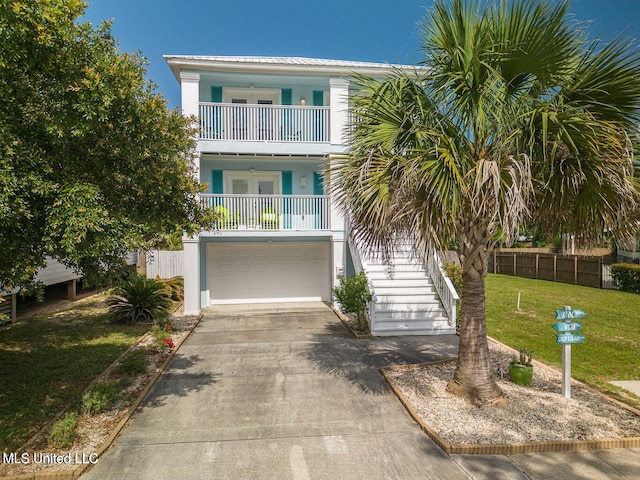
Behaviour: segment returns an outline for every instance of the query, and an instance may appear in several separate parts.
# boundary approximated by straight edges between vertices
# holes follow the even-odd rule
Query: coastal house
[[[318,301],[332,303],[331,289],[339,283],[338,277],[365,270],[374,294],[371,310],[372,332],[377,335],[453,333],[455,329],[455,292],[434,258],[416,262],[400,251],[383,261],[373,252],[362,252],[349,241],[348,222],[334,206],[326,188],[322,172],[335,156],[345,152],[349,96],[353,89],[353,74],[382,77],[393,68],[413,68],[364,62],[303,58],[166,55],[165,59],[181,86],[182,114],[196,117],[199,125],[195,165],[201,182],[208,185],[208,191],[200,195],[200,202],[218,212],[219,220],[214,229],[183,240],[184,250],[185,314],[194,314],[213,304]]]

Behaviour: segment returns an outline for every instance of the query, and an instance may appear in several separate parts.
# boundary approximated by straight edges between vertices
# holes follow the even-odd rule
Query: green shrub
[[[173,348],[175,346],[171,338],[173,332],[173,328],[170,322],[165,322],[162,324],[157,324],[152,327],[151,332],[155,338],[156,342],[156,347],[162,350],[169,348]]]
[[[122,381],[112,381],[107,383],[96,383],[86,392],[82,395],[82,407],[84,412],[90,414],[104,412],[113,405],[118,398],[122,390],[123,386]]]
[[[347,278],[343,276],[338,277],[341,285],[331,289],[343,312],[355,314],[359,326],[362,330],[367,328],[367,313],[366,311],[368,303],[372,299],[372,295],[369,291],[366,276],[364,271]]]
[[[171,299],[177,302],[182,302],[184,299],[184,282],[183,277],[179,276],[172,277],[168,279],[160,279],[158,275],[155,280],[164,285],[169,292]]]
[[[156,319],[166,318],[172,305],[169,293],[163,284],[153,279],[148,279],[144,276],[138,275],[132,279],[125,281],[123,285],[114,289],[115,296],[111,297],[107,300],[110,317],[116,323],[150,322]]]
[[[615,264],[611,265],[611,275],[618,289],[627,292],[636,293],[640,293],[640,265],[634,264],[623,263],[619,264]]]
[[[459,296],[461,295],[462,291],[462,270],[461,266],[454,262],[450,262],[443,265],[445,272],[453,284],[455,289]]]
[[[77,428],[78,414],[75,412],[71,412],[66,414],[63,418],[57,421],[53,425],[52,430],[49,436],[49,441],[60,448],[67,448],[71,446],[78,435]]]
[[[139,374],[143,374],[147,372],[146,358],[146,354],[144,350],[139,349],[134,351],[129,355],[127,356],[119,363],[118,368],[121,371],[131,376]]]

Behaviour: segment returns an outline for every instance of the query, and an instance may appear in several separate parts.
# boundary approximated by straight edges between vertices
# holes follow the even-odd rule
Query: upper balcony
[[[325,144],[330,144],[330,107],[324,107],[272,105],[228,104],[222,103],[200,102],[199,107],[199,139],[203,141],[242,142],[320,143]]]

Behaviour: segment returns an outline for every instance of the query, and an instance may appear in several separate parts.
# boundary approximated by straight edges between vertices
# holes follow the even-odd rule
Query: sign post
[[[579,332],[583,329],[581,322],[576,322],[571,320],[583,318],[587,314],[581,310],[572,310],[570,306],[563,306],[563,310],[556,310],[556,320],[560,321],[552,326],[558,333],[556,336],[556,343],[562,344],[562,392],[565,398],[571,398],[571,344],[581,343],[586,339],[583,335],[573,332]]]

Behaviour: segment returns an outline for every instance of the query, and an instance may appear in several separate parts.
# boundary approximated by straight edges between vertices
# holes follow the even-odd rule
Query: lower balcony
[[[330,211],[329,196],[325,195],[254,195],[232,194],[200,194],[201,205],[206,208],[212,208],[219,217],[215,227],[218,230],[305,231],[330,230]]]

